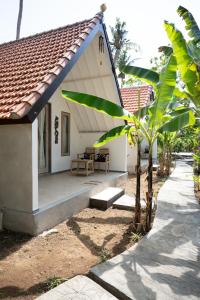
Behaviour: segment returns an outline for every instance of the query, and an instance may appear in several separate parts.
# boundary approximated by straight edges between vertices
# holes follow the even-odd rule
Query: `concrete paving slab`
[[[153,227],[149,234],[145,237],[135,246],[106,262],[91,269],[91,277],[109,290],[120,299],[154,300],[167,299],[177,299],[181,300],[192,299],[200,299],[200,216],[199,205],[194,195],[193,189],[192,172],[192,167],[180,161],[172,174],[162,187],[158,196],[158,208]]]
[[[96,283],[87,277],[85,276],[79,275],[67,281],[55,288],[37,298],[37,300],[116,300],[117,298],[112,295]]]
[[[124,195],[122,196],[113,203],[113,208],[125,210],[133,210],[135,206],[135,197],[131,197],[128,195]],[[141,199],[141,207],[144,209],[146,206],[145,200],[143,199]]]
[[[116,187],[111,187],[107,188],[101,192],[90,197],[90,207],[96,208],[104,210],[112,206],[113,202],[124,194],[124,189]]]

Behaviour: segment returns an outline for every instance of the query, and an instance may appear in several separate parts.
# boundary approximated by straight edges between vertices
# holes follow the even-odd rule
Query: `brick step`
[[[107,188],[101,192],[95,195],[90,197],[90,207],[95,208],[102,209],[100,210],[105,210],[112,206],[113,202],[115,201],[124,194],[124,189],[115,187],[111,187]]]

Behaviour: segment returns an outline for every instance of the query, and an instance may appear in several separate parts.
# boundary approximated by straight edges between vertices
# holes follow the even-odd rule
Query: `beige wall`
[[[32,141],[37,137],[37,129],[35,121],[34,124],[12,125],[6,125],[0,126],[0,209],[5,208],[18,211],[31,212],[38,208],[38,203],[37,176],[36,178],[37,170],[36,158],[37,154],[37,143],[34,143],[34,148],[32,148]]]

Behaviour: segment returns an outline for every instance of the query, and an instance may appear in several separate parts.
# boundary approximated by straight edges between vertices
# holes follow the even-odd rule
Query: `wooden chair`
[[[102,148],[99,150],[99,154],[98,152],[97,157],[94,162],[98,167],[97,169],[100,170],[101,165],[104,165],[105,167],[105,171],[106,173],[109,172],[110,168],[110,158],[109,149],[107,148]]]
[[[77,154],[77,158],[80,159],[89,159],[94,161],[96,156],[96,148],[92,147],[86,147],[85,152],[80,154]]]

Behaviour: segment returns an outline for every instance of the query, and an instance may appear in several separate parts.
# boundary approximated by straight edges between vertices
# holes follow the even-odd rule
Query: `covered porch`
[[[90,196],[95,194],[103,190],[107,187],[112,186],[118,186],[124,182],[127,178],[127,172],[110,172],[106,174],[105,172],[96,172],[88,176],[73,175],[68,171],[55,174],[48,174],[39,176],[39,210],[35,213],[36,227],[36,231],[41,232],[46,229],[50,228],[72,216],[74,214],[89,206],[89,200]]]

